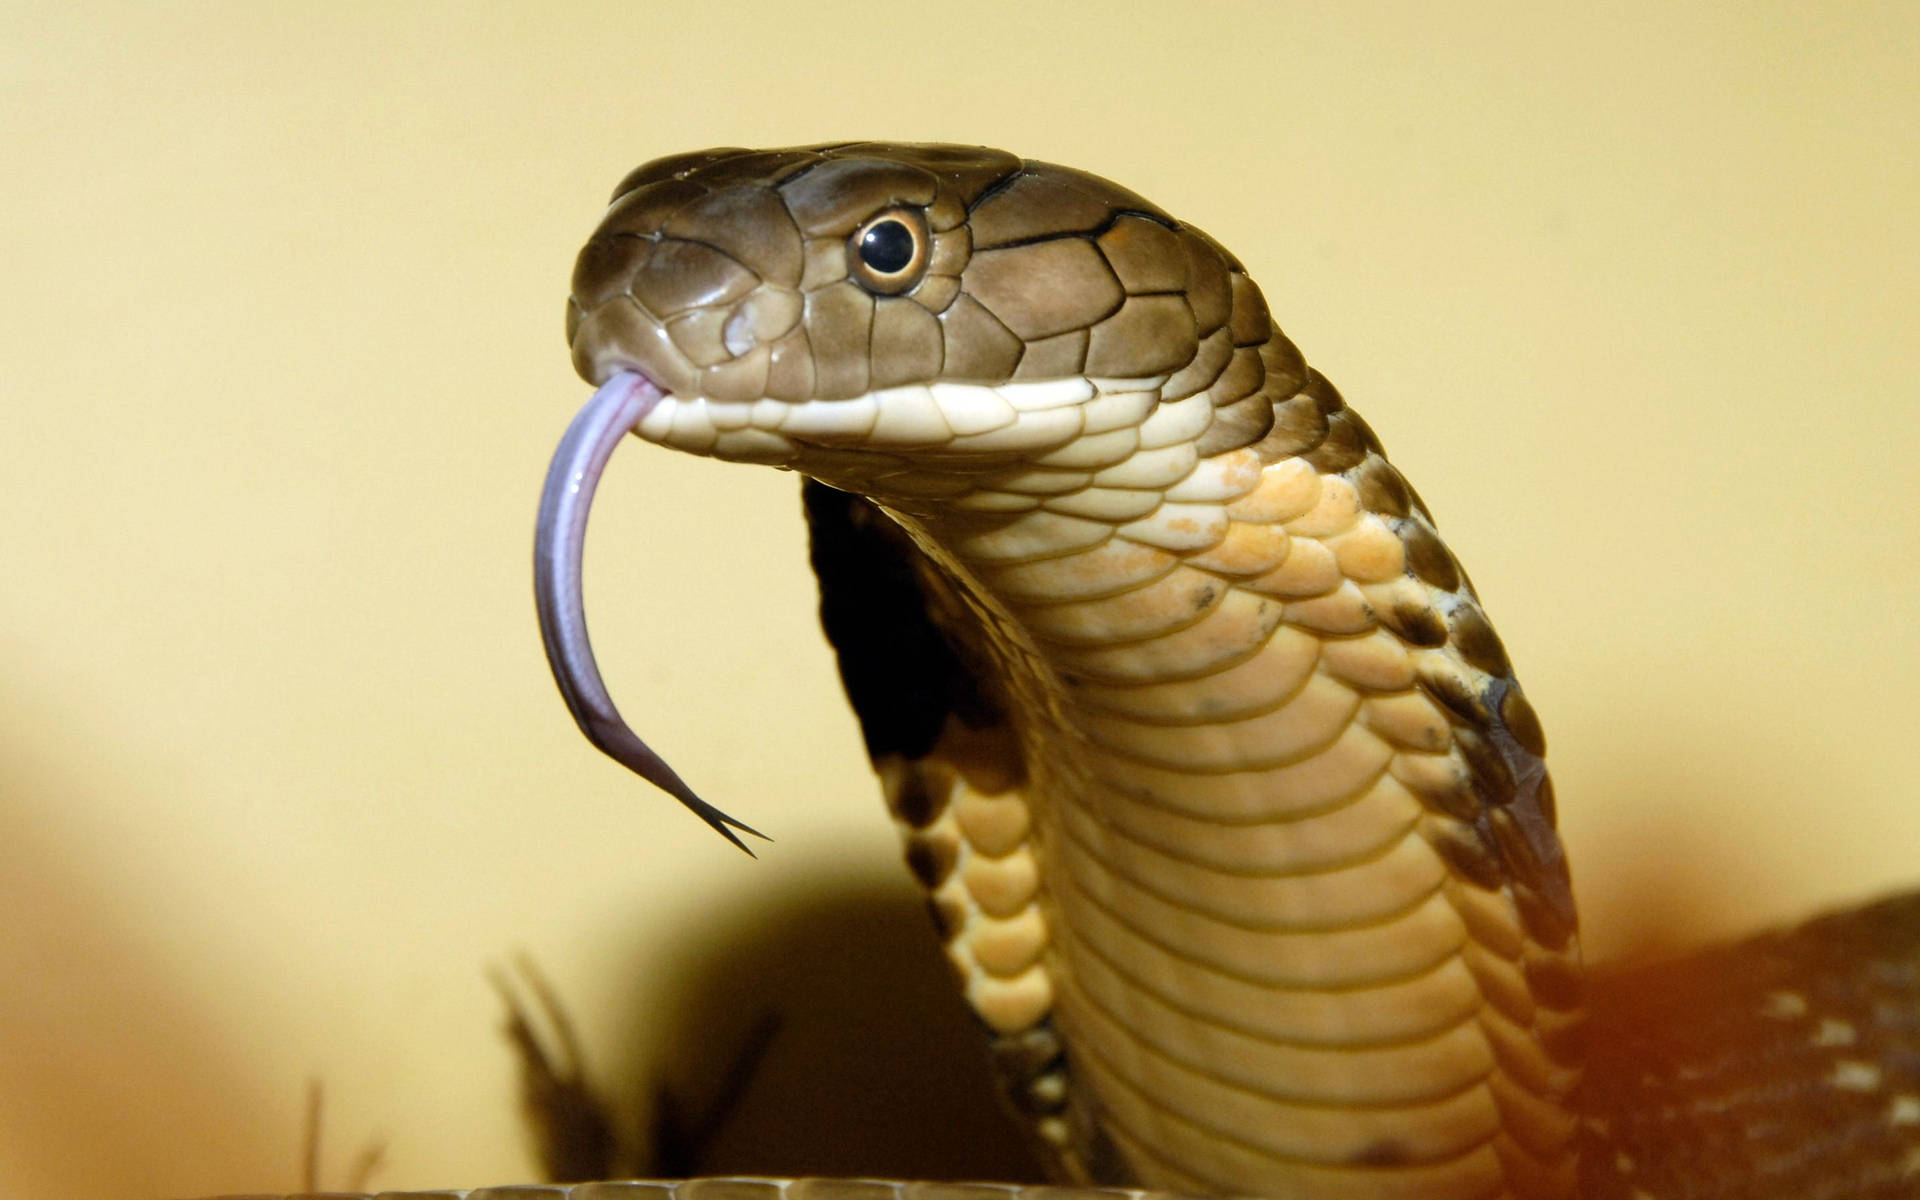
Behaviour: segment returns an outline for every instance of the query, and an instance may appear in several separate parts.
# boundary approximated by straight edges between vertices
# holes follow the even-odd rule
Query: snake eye
[[[868,291],[886,295],[895,295],[909,290],[924,277],[930,254],[930,239],[922,214],[910,208],[892,208],[872,217],[855,230],[849,241],[851,275],[853,280]]]

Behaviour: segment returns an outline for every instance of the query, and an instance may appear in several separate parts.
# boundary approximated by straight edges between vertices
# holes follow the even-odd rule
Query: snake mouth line
[[[753,855],[734,830],[763,839],[767,837],[703,800],[624,720],[611,698],[595,660],[587,630],[582,585],[584,541],[592,500],[614,448],[664,399],[662,389],[637,371],[619,371],[610,376],[580,410],[563,436],[548,469],[539,504],[534,549],[535,600],[544,647],[559,690],[583,735],[604,753],[675,798],[738,848]]]

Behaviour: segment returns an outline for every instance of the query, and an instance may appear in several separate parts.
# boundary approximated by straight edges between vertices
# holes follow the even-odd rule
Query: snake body
[[[1573,1195],[1579,1127],[1566,1102],[1579,1077],[1580,966],[1567,868],[1555,833],[1539,725],[1467,580],[1370,431],[1273,325],[1258,286],[1220,245],[1131,192],[1084,173],[977,148],[848,146],[766,153],[714,152],[651,163],[625,180],[575,272],[570,334],[577,368],[602,385],[640,376],[665,392],[634,427],[670,447],[804,472],[826,621],[912,866],[1010,1087],[1061,1179],[1220,1193],[1451,1197]]]
[[[542,506],[542,613],[563,694],[589,736],[728,834],[748,828],[703,802],[621,722],[592,664],[577,592],[585,504],[607,452],[628,432],[675,449],[802,472],[824,623],[913,871],[1007,1087],[1060,1181],[1199,1193],[1416,1200],[1909,1194],[1920,1125],[1913,902],[1726,953],[1692,983],[1616,984],[1592,1024],[1541,727],[1469,580],[1369,428],[1273,324],[1258,286],[1221,245],[1130,191],[1084,172],[975,147],[857,143],[771,151],[715,150],[658,160],[628,175],[577,262],[567,318],[575,367],[601,388],[564,446]],[[1875,1002],[1859,1005],[1861,961],[1826,952],[1879,929]],[[1840,1098],[1860,1101],[1833,1137],[1808,1136]]]

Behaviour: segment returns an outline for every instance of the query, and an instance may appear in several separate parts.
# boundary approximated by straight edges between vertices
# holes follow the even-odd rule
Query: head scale
[[[672,396],[720,405],[845,400],[885,389],[944,382],[989,385],[1064,378],[1165,379],[1161,397],[1171,401],[1210,388],[1225,426],[1212,441],[1239,445],[1263,434],[1272,407],[1258,398],[1266,376],[1259,348],[1274,338],[1264,301],[1237,261],[1210,238],[1126,189],[1081,171],[977,147],[856,143],[771,151],[713,150],[655,160],[627,176],[576,265],[567,324],[576,368],[593,383],[636,369]],[[722,457],[792,460],[725,442],[699,448]]]

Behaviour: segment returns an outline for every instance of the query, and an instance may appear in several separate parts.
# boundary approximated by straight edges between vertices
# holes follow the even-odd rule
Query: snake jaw
[[[560,691],[580,730],[597,748],[674,797],[742,851],[753,853],[733,830],[767,837],[704,801],[628,725],[615,706],[598,669],[586,627],[582,589],[582,564],[586,526],[596,486],[615,447],[664,397],[658,385],[633,371],[614,371],[588,401],[566,431],[551,462],[540,500],[535,537],[535,597],[544,647]]]

